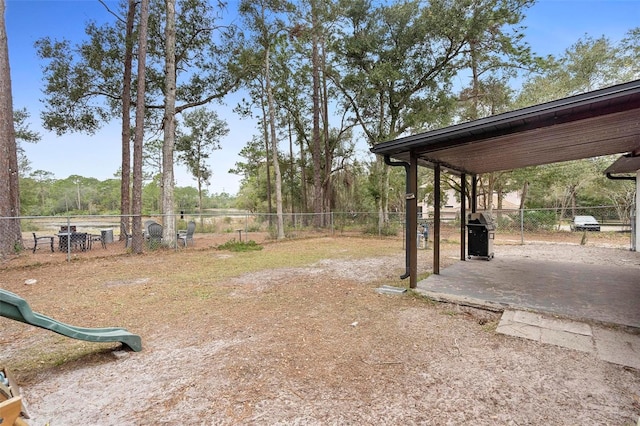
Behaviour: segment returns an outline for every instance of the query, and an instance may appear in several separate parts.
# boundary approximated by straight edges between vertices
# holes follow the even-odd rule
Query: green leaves
[[[526,81],[517,101],[517,106],[526,106],[546,102],[575,94],[582,93],[640,78],[640,49],[638,45],[640,38],[640,27],[630,30],[622,41],[618,43],[612,43],[610,39],[604,36],[596,38],[586,35],[578,40],[557,58],[551,57],[539,60],[544,71]]]
[[[77,50],[73,50],[70,43],[66,40],[54,41],[48,38],[38,40],[35,44],[38,56],[48,61],[43,70],[46,83],[44,91],[45,97],[45,108],[42,114],[43,126],[48,130],[54,131],[59,135],[69,132],[81,132],[92,134],[98,130],[104,121],[114,117],[114,113],[108,105],[91,103],[95,96],[118,96],[112,92],[105,91],[105,80],[101,76],[106,74],[105,70],[91,68],[90,64],[79,59],[83,54],[92,60],[93,53],[87,46],[81,47]]]
[[[35,42],[37,54],[45,63],[43,70],[45,84],[44,93],[45,110],[42,115],[45,128],[54,131],[59,135],[69,132],[94,133],[107,121],[120,116],[123,80],[125,45],[125,29],[121,20],[115,20],[100,26],[90,22],[86,27],[87,38],[74,46],[67,40],[52,40],[46,37]],[[183,0],[178,2],[176,60],[177,74],[177,111],[205,104],[222,97],[238,86],[238,78],[232,70],[237,69],[233,52],[238,49],[233,26],[218,24],[218,11],[206,0]],[[150,17],[146,79],[145,101],[148,109],[162,108],[164,98],[164,2],[152,2],[153,9]],[[135,89],[131,96],[135,99]],[[120,15],[125,15],[123,8]]]
[[[221,120],[214,111],[210,111],[204,108],[199,108],[185,113],[183,126],[187,129],[178,129],[175,147],[179,160],[185,164],[198,183],[198,191],[202,197],[202,185],[208,185],[213,174],[211,167],[207,161],[213,151],[220,148],[220,139],[224,136],[228,134],[229,130],[225,121]]]

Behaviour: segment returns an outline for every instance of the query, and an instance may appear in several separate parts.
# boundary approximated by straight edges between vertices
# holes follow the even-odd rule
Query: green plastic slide
[[[141,338],[137,335],[133,334],[122,328],[113,327],[103,328],[87,328],[71,326],[53,319],[44,315],[32,311],[28,303],[22,298],[15,294],[0,288],[0,316],[4,317],[49,330],[71,338],[94,342],[120,342],[127,346],[132,350],[137,352],[142,350]]]

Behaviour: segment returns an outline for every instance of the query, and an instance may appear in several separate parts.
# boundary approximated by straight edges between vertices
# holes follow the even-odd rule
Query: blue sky
[[[33,45],[37,39],[47,36],[56,39],[78,40],[84,36],[84,28],[87,21],[94,20],[99,23],[112,18],[97,0],[6,0],[6,19],[12,79],[14,108],[27,108],[31,116],[31,128],[43,136],[38,144],[23,144],[34,170],[49,170],[58,178],[65,178],[70,175],[80,175],[104,180],[112,177],[120,165],[120,130],[117,123],[110,124],[94,135],[69,134],[59,137],[42,129],[39,119],[43,86],[41,64],[38,60]],[[540,0],[527,11],[525,38],[538,55],[559,54],[586,34],[595,38],[605,35],[615,42],[619,41],[629,29],[640,26],[640,0]],[[226,192],[235,194],[239,188],[240,177],[226,173],[240,158],[238,154],[255,132],[254,123],[240,119],[231,111],[236,102],[232,96],[222,105],[211,106],[229,123],[230,134],[222,140],[222,149],[213,153],[211,163],[214,173],[209,190],[215,193]],[[182,167],[176,167],[176,177],[180,186],[194,185],[194,181]],[[114,10],[118,1],[106,1]],[[236,8],[238,1],[229,1],[230,8]]]

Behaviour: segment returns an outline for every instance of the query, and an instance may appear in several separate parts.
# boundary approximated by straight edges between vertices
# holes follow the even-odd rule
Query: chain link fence
[[[15,221],[19,219],[22,241],[5,233],[0,238],[12,238],[15,254],[65,256],[67,260],[89,253],[95,256],[100,254],[123,253],[130,249],[127,236],[122,230],[130,232],[132,217],[115,215],[70,215],[66,216],[28,216],[17,218],[0,218],[0,231],[15,228]],[[599,238],[611,238],[619,243],[621,235],[631,239],[631,216],[622,216],[614,206],[575,208],[570,211],[558,209],[495,210],[490,212],[496,225],[496,239],[523,242],[568,237],[576,239],[579,233],[574,232],[571,225],[574,216],[585,215],[593,216],[600,224]],[[263,243],[277,239],[276,214],[262,214],[233,211],[217,211],[204,214],[184,213],[173,215],[147,215],[140,217],[143,224],[155,222],[165,226],[171,220],[175,230],[186,230],[190,221],[195,222],[194,244],[198,248],[216,247],[230,241]],[[406,227],[405,214],[401,212],[389,213],[382,227],[377,212],[332,212],[323,214],[303,213],[288,213],[283,216],[285,237],[289,239],[339,235],[366,235],[396,239],[400,248],[405,246]],[[460,241],[460,216],[441,220],[441,239],[455,243]],[[416,237],[417,244],[427,247],[424,243],[424,229],[428,231],[428,240],[432,240],[433,217],[418,217],[419,228]],[[183,247],[176,239],[163,235],[164,242],[169,242],[161,246],[178,250]],[[151,244],[144,244],[144,251],[150,251],[160,248]]]
[[[568,232],[575,232],[574,225],[574,218],[580,216],[590,216],[594,218],[601,232],[620,233],[631,233],[632,217],[629,213],[622,212],[614,206],[599,206],[597,207],[586,207],[574,208],[569,210],[556,208],[509,210],[493,210],[491,214],[497,227],[497,232],[520,234],[523,241],[532,235]]]

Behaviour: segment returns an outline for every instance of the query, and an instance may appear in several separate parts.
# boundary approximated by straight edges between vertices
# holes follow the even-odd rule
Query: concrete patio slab
[[[565,262],[522,258],[516,260],[495,258],[489,262],[482,260],[460,261],[446,268],[438,275],[432,275],[417,283],[416,291],[436,300],[448,301],[502,311],[508,308],[548,313],[587,322],[598,322],[640,328],[640,270],[636,267],[628,267]]]
[[[640,258],[632,257],[633,262],[623,262],[599,264],[573,262],[561,259],[547,259],[504,257],[489,261],[479,260],[461,261],[449,266],[438,275],[432,275],[418,283],[416,291],[436,300],[504,312],[496,332],[589,353],[605,361],[640,369],[640,270],[637,264]]]
[[[550,318],[538,313],[506,309],[496,330],[502,334],[523,338],[592,354],[605,361],[630,367],[640,369],[640,335],[598,325],[592,325],[567,319]]]
[[[593,331],[597,354],[599,358],[609,362],[628,366],[640,370],[640,335],[634,335],[617,330],[607,329],[600,327],[594,327]]]

